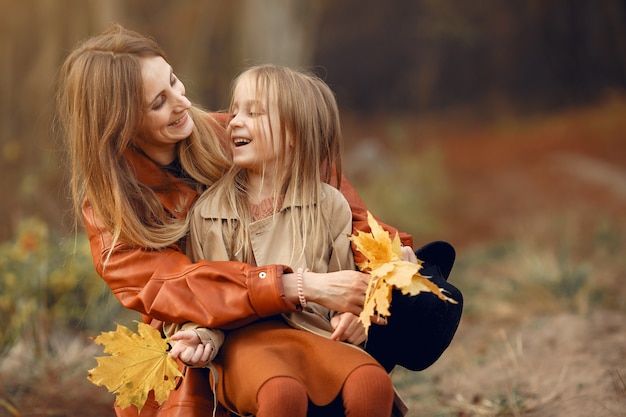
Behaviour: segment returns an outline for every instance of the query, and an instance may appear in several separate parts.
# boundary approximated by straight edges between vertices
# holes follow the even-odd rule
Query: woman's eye
[[[161,108],[164,104],[165,102],[165,98],[162,98],[157,101],[152,108],[153,110],[157,110]]]
[[[178,79],[175,75],[172,75],[171,82],[171,86],[173,86],[177,83]]]

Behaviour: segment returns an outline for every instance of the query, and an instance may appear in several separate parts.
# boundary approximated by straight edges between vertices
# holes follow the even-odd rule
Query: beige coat
[[[329,233],[329,244],[322,248],[314,248],[310,245],[304,248],[304,260],[294,255],[303,252],[304,237],[299,235],[288,218],[291,210],[306,210],[307,206],[300,201],[284,201],[281,210],[275,215],[254,222],[249,225],[252,249],[257,265],[280,264],[289,266],[295,271],[300,268],[322,273],[355,268],[354,260],[349,239],[352,229],[352,215],[350,207],[342,193],[328,184],[322,183],[321,202]],[[225,239],[222,219],[237,219],[231,209],[222,201],[218,201],[205,194],[199,200],[193,212],[188,248],[188,255],[195,261],[199,259],[216,260],[242,260],[237,254],[229,253]],[[293,326],[326,336],[333,332],[329,322],[332,314],[328,309],[309,302],[304,311],[284,314],[285,319]],[[294,242],[292,236],[299,236]]]
[[[303,236],[293,241],[294,232],[292,223],[288,219],[289,213],[295,209],[306,210],[306,206],[299,201],[284,201],[281,210],[275,215],[253,222],[249,226],[253,252],[257,265],[279,264],[289,266],[295,271],[300,268],[322,273],[355,268],[353,255],[348,237],[352,230],[352,213],[348,203],[339,190],[322,182],[321,202],[323,215],[326,219],[329,232],[329,245],[322,248],[312,248],[310,244],[304,250],[304,259],[300,259],[293,254],[302,254]],[[193,261],[204,259],[209,261],[242,260],[238,255],[229,252],[224,233],[223,220],[236,220],[236,216],[226,203],[205,193],[199,199],[193,210],[188,243],[188,254]],[[329,323],[332,313],[327,308],[309,302],[303,311],[282,314],[290,325],[328,337],[333,330]],[[220,331],[212,331],[192,323],[165,323],[164,332],[168,337],[177,331],[183,329],[195,329],[203,343],[211,342],[214,347],[210,360],[213,359],[224,339]]]
[[[341,193],[333,187],[324,183],[322,187],[321,199],[322,211],[326,218],[331,242],[321,253],[315,248],[310,247],[304,248],[305,259],[296,259],[293,254],[302,252],[303,237],[293,242],[291,238],[294,234],[291,222],[287,220],[290,212],[296,209],[305,210],[308,208],[298,201],[284,201],[282,209],[275,215],[254,222],[249,225],[252,246],[257,265],[262,265],[278,263],[289,266],[294,270],[298,268],[308,268],[312,271],[321,273],[345,269],[354,269],[354,262],[349,239],[352,229],[352,214],[348,203]],[[210,199],[210,195],[204,194],[199,200],[193,211],[188,250],[188,254],[194,261],[199,259],[216,260],[241,260],[237,254],[228,253],[225,242],[222,220],[227,219],[236,220],[235,215],[225,202]]]

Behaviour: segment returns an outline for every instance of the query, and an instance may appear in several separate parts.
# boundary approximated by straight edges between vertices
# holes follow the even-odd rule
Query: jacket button
[[[267,275],[266,272],[260,272],[259,274],[259,278],[262,279],[266,278]]]

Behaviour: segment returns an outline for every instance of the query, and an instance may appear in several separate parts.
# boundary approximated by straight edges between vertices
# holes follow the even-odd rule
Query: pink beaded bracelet
[[[306,307],[307,303],[306,299],[304,295],[303,284],[303,274],[304,270],[302,268],[298,268],[297,271],[297,287],[298,297],[300,304],[301,307],[304,308]]]

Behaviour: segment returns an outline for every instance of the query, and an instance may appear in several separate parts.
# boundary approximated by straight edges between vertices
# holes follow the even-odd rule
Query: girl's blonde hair
[[[172,180],[168,189],[154,189],[140,182],[124,155],[134,146],[134,139],[142,120],[145,106],[141,65],[142,59],[150,57],[162,57],[167,61],[165,54],[154,40],[114,24],[101,34],[81,42],[69,55],[60,69],[57,100],[59,119],[67,140],[71,167],[70,187],[77,218],[81,218],[81,207],[85,197],[113,236],[112,249],[118,241],[145,248],[162,248],[178,241],[187,233],[187,224],[168,213],[157,196],[157,192],[174,192]],[[196,125],[191,136],[177,144],[177,155],[182,167],[190,177],[192,186],[199,192],[222,176],[231,164],[223,151],[217,123],[197,107],[191,107],[190,112]],[[169,177],[164,173],[165,184]]]
[[[295,208],[291,210],[292,230],[300,232],[292,239],[304,239],[302,247],[328,244],[328,219],[324,219],[319,202],[321,197],[321,181],[328,182],[334,169],[338,182],[341,178],[341,162],[342,140],[339,111],[334,94],[327,84],[314,74],[272,65],[259,65],[245,70],[233,81],[232,92],[242,80],[251,81],[259,101],[267,104],[269,99],[276,100],[280,133],[272,131],[272,135],[280,135],[282,150],[292,145],[293,160],[285,163],[286,152],[281,153],[283,160],[275,164],[276,169],[290,169],[286,177],[281,177],[282,172],[271,173],[274,178],[286,178],[284,184],[277,184],[273,192],[275,201],[279,201],[277,196],[286,191],[285,201],[300,201],[313,209],[301,211]],[[241,222],[230,224],[231,231],[224,234],[233,239],[228,244],[232,253],[240,253],[242,261],[250,263],[254,261],[249,243],[248,225],[252,220],[248,199],[246,171],[234,165],[210,192],[214,198],[224,198],[237,215]],[[303,254],[295,254],[295,259],[299,259]]]

